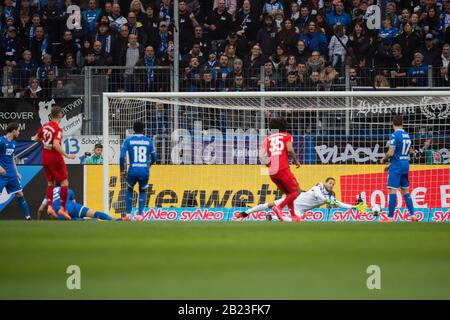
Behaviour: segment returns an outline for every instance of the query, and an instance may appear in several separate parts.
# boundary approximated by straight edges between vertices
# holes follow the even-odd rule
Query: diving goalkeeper
[[[333,188],[336,182],[334,178],[330,177],[326,179],[325,183],[319,183],[307,191],[300,194],[294,201],[294,206],[295,214],[300,217],[305,212],[313,208],[317,208],[325,204],[330,207],[336,207],[350,209],[355,209],[362,212],[367,212],[367,207],[363,202],[356,205],[352,205],[341,202],[336,199]],[[249,209],[244,212],[239,212],[235,214],[236,218],[244,219],[251,213],[262,211],[280,204],[284,199],[278,199],[273,202],[262,204]],[[271,220],[271,215],[268,213],[268,220]]]

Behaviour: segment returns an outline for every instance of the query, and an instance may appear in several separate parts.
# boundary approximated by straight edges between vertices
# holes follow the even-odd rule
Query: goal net
[[[450,98],[445,91],[412,92],[400,91],[371,91],[367,92],[266,92],[182,93],[104,93],[103,104],[103,138],[106,145],[110,139],[119,139],[120,146],[132,131],[133,123],[139,120],[145,124],[145,134],[154,139],[159,162],[150,169],[150,184],[147,193],[147,211],[156,208],[189,208],[201,210],[211,208],[243,208],[275,200],[282,195],[276,188],[259,159],[259,148],[268,131],[268,123],[272,117],[285,117],[288,121],[295,151],[302,166],[292,170],[304,191],[331,176],[336,179],[335,191],[337,198],[347,203],[354,203],[358,194],[370,206],[376,204],[383,208],[387,206],[387,174],[379,161],[385,155],[392,130],[390,122],[394,114],[403,115],[406,130],[412,138],[410,175],[411,193],[417,209],[445,208],[450,206]],[[103,172],[105,178],[103,182],[104,211],[120,215],[125,209],[126,182],[119,172],[119,157],[111,154],[110,148],[105,148]],[[403,198],[398,196],[398,208],[405,207]],[[137,207],[137,187],[132,206]]]

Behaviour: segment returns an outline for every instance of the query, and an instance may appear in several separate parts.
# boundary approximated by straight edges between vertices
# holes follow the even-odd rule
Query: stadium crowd
[[[366,26],[371,17],[368,7],[377,1],[371,0],[179,0],[180,58],[180,89],[189,91],[295,90],[342,90],[347,66],[350,86],[397,87],[429,87],[431,77],[433,86],[450,86],[450,0],[379,0],[383,18],[380,30],[371,30]],[[5,71],[2,78],[2,97],[59,97],[70,93],[69,80],[71,76],[84,74],[86,67],[102,67],[97,72],[106,74],[116,86],[112,90],[139,91],[170,90],[165,81],[161,81],[159,66],[172,66],[175,59],[173,38],[174,22],[173,4],[171,0],[23,0],[2,0],[0,10],[0,65]],[[82,10],[72,12],[72,5],[78,5]],[[122,71],[107,68],[113,66],[123,66]]]

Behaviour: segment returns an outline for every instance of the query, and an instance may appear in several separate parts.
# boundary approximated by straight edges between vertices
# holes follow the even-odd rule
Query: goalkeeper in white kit
[[[336,182],[334,178],[328,177],[324,183],[319,183],[306,192],[302,192],[294,201],[294,206],[295,214],[300,217],[305,212],[311,209],[319,207],[325,204],[330,207],[336,207],[350,209],[355,209],[362,212],[367,212],[367,207],[363,202],[356,205],[347,204],[337,200],[334,193],[333,188]],[[262,211],[280,204],[283,199],[278,199],[273,202],[262,204],[249,209],[244,212],[240,212],[236,214],[236,218],[246,218],[249,214]],[[268,220],[271,220],[271,215],[268,213]]]

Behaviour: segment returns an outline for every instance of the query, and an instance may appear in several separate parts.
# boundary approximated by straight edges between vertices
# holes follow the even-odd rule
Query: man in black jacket
[[[212,45],[212,50],[217,51],[222,51],[228,33],[232,28],[232,16],[226,11],[225,4],[225,0],[218,0],[218,7],[210,14],[206,17],[206,21],[204,25],[205,29],[208,30]]]

